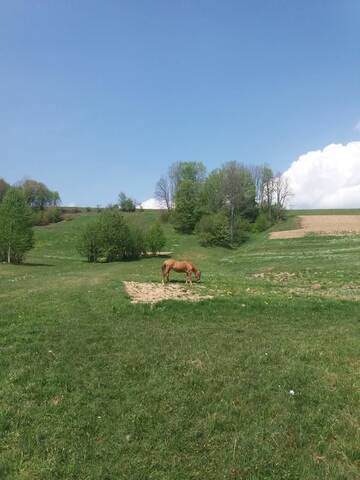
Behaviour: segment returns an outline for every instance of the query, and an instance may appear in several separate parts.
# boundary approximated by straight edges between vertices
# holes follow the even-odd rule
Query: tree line
[[[202,245],[215,245],[230,246],[242,243],[247,237],[248,231],[263,231],[284,217],[285,208],[290,195],[289,187],[286,179],[279,174],[275,175],[270,167],[266,165],[248,167],[235,161],[231,161],[226,163],[220,168],[214,170],[207,175],[205,165],[201,162],[178,162],[171,165],[167,174],[162,176],[156,184],[155,195],[168,212],[162,216],[172,222],[177,230],[184,233],[196,232]]]

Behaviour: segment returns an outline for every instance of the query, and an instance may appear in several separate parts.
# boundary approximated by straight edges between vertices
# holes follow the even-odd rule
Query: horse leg
[[[192,273],[193,272],[189,271],[187,273],[187,278],[190,285],[192,285]]]

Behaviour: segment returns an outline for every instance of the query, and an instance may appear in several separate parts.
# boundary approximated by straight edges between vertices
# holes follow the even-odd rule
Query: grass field
[[[237,250],[201,248],[193,236],[179,236],[168,227],[167,250],[174,251],[174,257],[191,259],[203,272],[203,287],[216,298],[197,303],[168,301],[152,305],[131,305],[121,281],[160,281],[161,258],[146,258],[133,262],[105,264],[88,264],[81,259],[74,248],[74,239],[81,226],[93,219],[95,215],[82,215],[74,220],[36,229],[36,246],[23,266],[0,265],[0,480],[81,480],[300,479],[360,479],[360,236],[308,237],[289,240],[267,240],[267,234],[259,235]],[[157,213],[135,213],[140,222],[151,222]],[[287,229],[297,221],[293,216],[279,228]]]

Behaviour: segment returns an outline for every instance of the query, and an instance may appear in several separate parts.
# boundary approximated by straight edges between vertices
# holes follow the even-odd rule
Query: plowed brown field
[[[360,233],[360,215],[309,215],[305,216],[299,216],[301,227],[300,229],[275,232],[270,233],[269,238],[272,239],[282,239],[297,238],[305,236],[307,233],[326,234],[349,234]]]

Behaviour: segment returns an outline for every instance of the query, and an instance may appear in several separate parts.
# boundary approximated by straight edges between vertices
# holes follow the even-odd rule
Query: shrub
[[[139,227],[134,225],[130,225],[130,240],[126,254],[125,258],[130,259],[134,259],[138,258],[141,254],[146,254],[146,239],[143,231]]]
[[[101,259],[108,262],[138,258],[145,250],[145,242],[143,233],[138,227],[129,225],[119,210],[105,210],[94,221],[86,225],[80,235],[78,241],[77,248],[80,254],[84,256],[91,262],[95,262]]]
[[[261,212],[258,216],[254,224],[254,231],[257,232],[262,232],[270,228],[271,224],[271,223],[267,216],[264,212]]]
[[[44,211],[44,217],[48,224],[51,223],[56,223],[61,221],[62,220],[61,213],[60,209],[56,207],[50,207]]]
[[[201,218],[196,227],[196,234],[198,235],[200,244],[203,246],[218,246],[229,247],[231,244],[230,239],[230,235],[229,222],[227,217],[223,214],[219,213],[220,214],[205,215]]]
[[[50,207],[43,210],[33,210],[32,218],[33,220],[32,221],[33,225],[42,226],[48,225],[48,224],[52,223],[56,223],[62,220],[61,210],[57,207]]]
[[[166,238],[163,229],[160,224],[156,221],[149,229],[146,235],[146,240],[147,246],[151,253],[155,256],[163,248],[166,242]]]
[[[234,228],[233,241],[235,245],[239,245],[245,242],[249,239],[251,227],[250,223],[247,219],[243,218],[238,218],[235,222]]]
[[[0,261],[5,261],[18,264],[22,262],[27,251],[33,247],[32,215],[30,209],[26,204],[24,195],[20,189],[16,188],[9,188],[5,194],[0,209]]]
[[[86,225],[83,229],[78,239],[77,248],[80,254],[86,257],[89,262],[97,262],[100,256],[102,251],[101,246],[102,246],[101,237],[101,230],[98,222],[94,222]]]
[[[160,222],[166,224],[164,223],[168,223],[172,221],[172,211],[170,210],[161,210],[159,218]]]

